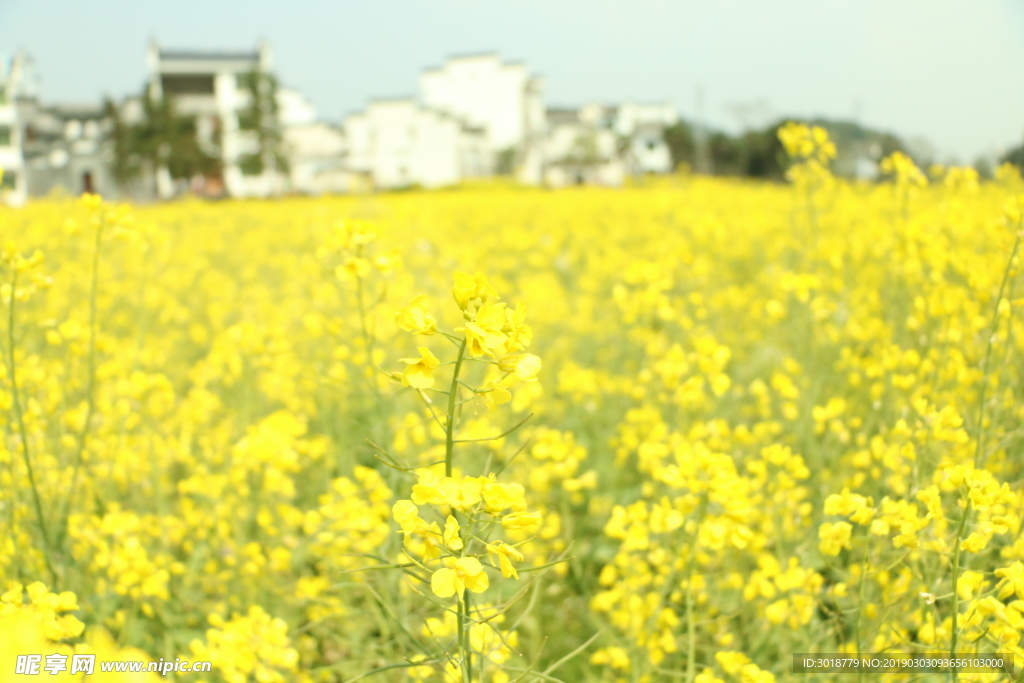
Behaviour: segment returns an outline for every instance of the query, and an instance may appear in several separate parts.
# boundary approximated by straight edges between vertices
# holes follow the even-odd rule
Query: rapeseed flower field
[[[1016,657],[1016,673],[953,673],[940,680],[1014,680],[1024,664],[1024,539],[1021,535],[1024,461],[1024,295],[1019,274],[1024,182],[1010,166],[986,183],[966,169],[919,169],[902,154],[887,159],[883,183],[850,183],[829,174],[834,149],[822,131],[793,125],[781,132],[792,162],[788,185],[683,176],[639,182],[625,189],[531,190],[497,185],[355,197],[117,207],[93,196],[0,211],[0,422],[0,680],[14,680],[17,655],[89,652],[108,658],[212,661],[212,673],[170,673],[165,679],[233,683],[380,681],[561,681],[741,683],[830,680],[835,674],[793,674],[794,653],[1006,653]],[[158,674],[54,672],[47,681],[157,681]]]

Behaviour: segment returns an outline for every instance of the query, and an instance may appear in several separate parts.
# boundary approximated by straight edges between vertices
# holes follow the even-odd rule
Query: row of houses
[[[147,86],[142,94],[115,103],[45,105],[39,98],[34,62],[25,52],[0,62],[0,194],[10,204],[62,189],[67,192],[100,192],[106,196],[144,200],[167,198],[186,192],[212,196],[267,196],[285,193],[338,193],[417,186],[436,188],[496,175],[511,175],[524,184],[557,186],[579,183],[619,185],[630,175],[669,172],[673,164],[662,133],[679,119],[673,106],[662,104],[587,105],[580,108],[546,108],[543,80],[518,62],[506,62],[493,53],[456,56],[420,74],[416,96],[370,100],[364,109],[335,124],[320,120],[314,107],[300,92],[276,84],[270,47],[264,42],[252,51],[220,52],[163,49],[155,40],[147,47]],[[175,116],[184,121],[197,156],[212,162],[204,166],[175,162],[169,142],[135,154],[121,142],[123,130],[144,125],[162,103],[172,103]]]

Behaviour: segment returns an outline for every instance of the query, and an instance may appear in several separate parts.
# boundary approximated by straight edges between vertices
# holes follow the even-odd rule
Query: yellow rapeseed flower
[[[423,293],[413,298],[408,306],[397,311],[395,315],[396,323],[400,329],[422,335],[431,335],[435,333],[437,328],[436,321],[428,311],[429,297]]]
[[[442,598],[447,598],[457,594],[461,597],[466,588],[475,593],[481,593],[488,588],[489,582],[483,566],[476,558],[468,557],[456,559],[451,568],[442,568],[435,571],[431,578],[431,588],[434,594]]]
[[[440,365],[440,361],[425,347],[418,347],[421,356],[417,358],[405,358],[400,360],[409,366],[401,373],[403,384],[416,388],[423,389],[432,387],[435,381],[434,370]]]

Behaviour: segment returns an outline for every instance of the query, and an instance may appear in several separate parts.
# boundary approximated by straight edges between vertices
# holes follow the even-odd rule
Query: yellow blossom
[[[435,571],[431,578],[431,588],[434,594],[442,598],[450,597],[456,593],[461,597],[465,589],[478,593],[482,592],[488,588],[489,582],[483,566],[477,559],[470,557],[464,557],[456,560],[451,568],[442,568]]]
[[[440,362],[426,347],[418,347],[421,355],[419,358],[410,358],[400,359],[408,366],[402,374],[403,383],[414,388],[424,389],[432,387],[435,381],[434,370],[439,366]]]

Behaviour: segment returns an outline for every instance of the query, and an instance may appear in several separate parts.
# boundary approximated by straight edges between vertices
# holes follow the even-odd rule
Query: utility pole
[[[696,115],[694,125],[694,133],[696,152],[695,164],[698,173],[709,175],[713,173],[712,161],[708,152],[708,146],[707,133],[704,124],[704,92],[702,84],[698,84],[695,89],[695,107]]]

